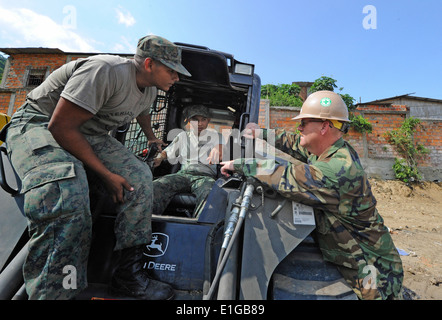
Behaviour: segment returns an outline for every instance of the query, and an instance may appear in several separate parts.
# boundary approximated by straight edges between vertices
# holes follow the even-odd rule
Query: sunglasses
[[[313,122],[324,122],[327,120],[317,119],[302,119],[300,125],[300,126],[305,127],[308,123]]]

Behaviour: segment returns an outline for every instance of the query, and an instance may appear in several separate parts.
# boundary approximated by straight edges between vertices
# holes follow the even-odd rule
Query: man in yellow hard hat
[[[349,126],[348,109],[339,94],[329,91],[319,91],[310,95],[303,104],[300,114],[293,119],[302,121],[298,128],[300,134],[277,130],[275,147],[295,158],[286,164],[273,166],[273,170],[269,170],[269,160],[243,159],[222,163],[221,172],[227,175],[229,171],[236,171],[255,178],[291,200],[311,206],[315,209],[316,229],[315,236],[325,260],[334,263],[360,299],[393,299],[402,297],[401,292],[403,277],[402,262],[386,226],[376,208],[376,202],[368,180],[356,151],[342,138]],[[258,128],[257,124],[250,124],[247,128],[254,137]],[[263,130],[263,137],[267,137],[267,130]]]

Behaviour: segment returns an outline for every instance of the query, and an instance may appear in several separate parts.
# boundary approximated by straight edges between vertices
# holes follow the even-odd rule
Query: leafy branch
[[[395,163],[393,166],[396,178],[406,183],[418,182],[421,178],[417,166],[418,160],[425,158],[429,151],[424,145],[417,143],[414,139],[414,134],[419,126],[421,128],[420,120],[416,118],[410,117],[405,119],[400,128],[389,131],[384,134],[388,143],[390,143],[401,157],[402,158],[395,158]]]
[[[269,100],[270,106],[293,106],[298,107],[302,106],[303,101],[299,96],[300,90],[301,90],[299,86],[295,84],[280,84],[278,85],[269,84],[261,86],[261,97]]]

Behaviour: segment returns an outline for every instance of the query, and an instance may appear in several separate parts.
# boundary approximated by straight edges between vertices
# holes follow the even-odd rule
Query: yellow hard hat
[[[303,104],[299,115],[291,120],[307,118],[317,118],[326,120],[330,120],[334,124],[339,122],[336,121],[349,122],[348,113],[348,109],[345,103],[340,95],[334,92],[325,90],[315,92],[308,96]]]

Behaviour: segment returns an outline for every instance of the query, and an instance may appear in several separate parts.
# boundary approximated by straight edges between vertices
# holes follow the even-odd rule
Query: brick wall
[[[8,111],[11,98],[11,93],[7,92],[0,92],[0,113],[8,114]]]
[[[66,62],[66,56],[63,54],[51,54],[39,55],[37,60],[35,54],[17,54],[12,57],[14,58],[9,60],[10,65],[8,73],[4,83],[6,87],[10,89],[19,88],[26,88],[26,68],[30,67],[33,68],[49,68],[50,73],[62,65]]]
[[[442,121],[438,120],[421,120],[422,128],[418,128],[415,137],[416,141],[422,144],[431,151],[430,152],[427,161],[421,161],[418,163],[422,166],[433,166],[439,168],[442,166]]]
[[[30,69],[42,69],[47,70],[48,74],[52,72],[61,66],[66,62],[66,54],[41,54],[37,56],[34,54],[15,54],[8,59],[9,65],[8,73],[4,74],[3,89],[0,93],[0,112],[11,115],[25,102],[26,96],[35,86],[27,86],[27,75]],[[10,106],[12,100],[13,105]]]
[[[60,52],[62,53],[50,54],[37,54],[33,53],[13,54],[8,58],[9,66],[7,74],[2,75],[6,78],[2,81],[2,88],[0,88],[0,112],[11,115],[24,103],[27,95],[36,86],[27,86],[28,73],[30,69],[45,69],[48,75],[63,65],[69,60],[75,60],[86,55],[81,54],[75,55],[71,55]]]
[[[374,158],[393,158],[398,156],[395,152],[393,146],[392,146],[386,142],[385,133],[401,126],[406,117],[408,111],[406,106],[369,105],[369,106],[358,107],[356,114],[361,114],[372,124],[373,130],[371,134],[365,134],[363,135],[353,130],[356,139],[366,138],[366,150],[367,154],[362,155],[365,157]]]
[[[384,134],[388,131],[399,128],[403,122],[410,114],[409,108],[405,105],[365,105],[358,107],[355,114],[361,114],[373,125],[373,131],[369,134],[366,133],[362,134],[352,129],[344,136],[344,139],[349,142],[358,153],[363,163],[364,167],[370,176],[391,179],[395,177],[392,168],[394,158],[398,156],[391,145],[387,143]],[[426,160],[419,162],[419,168],[424,180],[437,180],[442,181],[442,120],[435,120],[421,119],[421,126],[417,131],[415,135],[415,140],[423,145],[431,151]],[[295,131],[297,126],[297,122],[290,119],[299,114],[300,108],[290,107],[269,107],[269,100],[261,100],[260,109],[259,126],[269,128],[283,128],[290,131]]]
[[[90,56],[93,54],[73,53],[67,53],[57,49],[41,49],[47,52],[41,53],[33,53],[32,48],[21,50],[31,52],[29,53],[12,53],[8,59],[9,66],[7,72],[2,76],[4,77],[0,91],[0,112],[11,115],[24,103],[27,95],[36,86],[27,86],[28,73],[30,69],[45,69],[48,75],[69,61],[71,61]],[[124,57],[130,57],[133,55],[120,55]]]
[[[367,145],[366,139],[363,135],[352,129],[350,129],[348,133],[345,136],[345,140],[349,142],[359,155],[361,158],[365,158],[367,155],[366,145]]]

